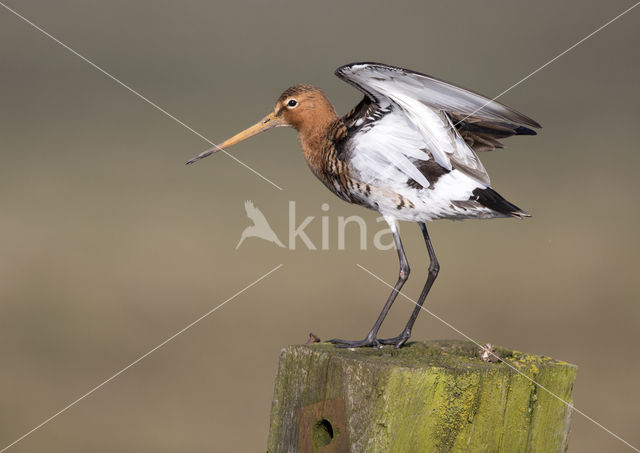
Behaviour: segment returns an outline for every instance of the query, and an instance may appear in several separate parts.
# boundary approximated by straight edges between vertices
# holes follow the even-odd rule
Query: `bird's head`
[[[292,127],[302,134],[320,127],[325,127],[336,118],[335,110],[330,102],[321,90],[310,85],[299,84],[291,87],[284,91],[277,100],[273,111],[263,118],[259,122],[190,160],[186,164],[190,164],[219,150],[227,148],[257,134],[272,128],[284,126]]]
[[[325,95],[321,90],[310,85],[295,85],[284,91],[277,100],[274,110],[271,114],[282,126],[290,126],[300,131],[322,125],[334,119],[336,114],[332,105]]]

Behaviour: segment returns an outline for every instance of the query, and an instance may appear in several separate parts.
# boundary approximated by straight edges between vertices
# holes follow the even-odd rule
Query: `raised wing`
[[[537,128],[542,128],[536,121],[498,102],[476,93],[424,74],[409,70],[379,63],[352,63],[341,67],[336,70],[336,76],[355,86],[376,101],[380,101],[379,97],[395,93],[399,95],[409,95],[422,102],[438,109],[460,115],[501,122],[514,123]]]
[[[388,156],[391,164],[402,170],[408,161],[423,160],[433,159],[446,170],[456,167],[488,186],[489,178],[472,148],[488,150],[489,146],[502,147],[496,139],[516,134],[518,130],[534,132],[520,125],[540,127],[535,121],[499,103],[477,94],[423,74],[400,68],[377,63],[354,63],[337,68],[336,75],[365,93],[366,99],[351,113],[352,125],[357,127],[359,122],[369,122],[369,128],[356,134],[355,140],[362,142],[364,132],[370,135],[364,140],[372,147],[376,141],[389,144],[395,139],[396,153]],[[417,133],[403,143],[392,131],[382,127],[384,115],[393,114],[394,121],[387,120],[387,127],[402,123],[401,115]],[[379,158],[386,152],[382,148],[376,152],[368,151]],[[484,127],[474,129],[471,124],[481,122]],[[421,138],[421,147],[415,148],[417,137]],[[415,157],[419,149],[427,156]],[[425,183],[406,173],[422,185]],[[398,159],[398,150],[405,158]],[[377,125],[373,113],[378,114]],[[402,128],[407,136],[407,128]]]

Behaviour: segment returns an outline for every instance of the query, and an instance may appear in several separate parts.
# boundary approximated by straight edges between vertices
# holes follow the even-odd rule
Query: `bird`
[[[186,162],[190,164],[266,130],[286,126],[296,129],[303,153],[311,172],[334,194],[345,201],[377,211],[390,226],[399,260],[399,273],[395,284],[374,324],[363,340],[330,339],[336,347],[350,348],[369,347],[380,348],[387,344],[400,349],[410,338],[414,324],[441,268],[425,223],[441,219],[460,220],[474,218],[527,218],[529,214],[504,198],[492,188],[489,176],[477,154],[504,147],[500,140],[516,135],[535,135],[541,125],[534,120],[492,99],[420,72],[376,62],[356,62],[339,67],[334,74],[363,93],[363,99],[348,113],[340,118],[322,90],[307,84],[295,85],[285,90],[277,99],[274,110],[257,123]],[[399,220],[417,223],[422,233],[429,257],[428,276],[410,317],[402,331],[393,338],[378,338],[379,329],[410,274],[410,269],[398,229]]]
[[[257,237],[273,243],[283,248],[285,247],[270,226],[263,213],[256,207],[254,205],[252,201],[249,200],[245,202],[245,208],[248,218],[253,221],[254,225],[248,227],[243,230],[241,237],[235,249],[237,250],[247,237]]]

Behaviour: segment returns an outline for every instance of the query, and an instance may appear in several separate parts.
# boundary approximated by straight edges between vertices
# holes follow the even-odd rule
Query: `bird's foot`
[[[356,341],[345,340],[336,338],[327,341],[333,344],[338,348],[348,348],[369,347],[373,347],[377,349],[383,348],[379,341],[376,338],[368,337],[362,340]]]
[[[411,331],[404,329],[401,334],[395,337],[386,339],[381,339],[377,340],[380,344],[385,345],[394,345],[394,348],[397,349],[401,348],[411,336]]]

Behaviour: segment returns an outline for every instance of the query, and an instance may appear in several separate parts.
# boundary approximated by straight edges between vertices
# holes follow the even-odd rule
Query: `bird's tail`
[[[491,188],[489,187],[483,189],[478,188],[473,191],[473,199],[484,206],[497,212],[511,217],[520,218],[531,217],[531,215],[505,199],[501,195]]]

